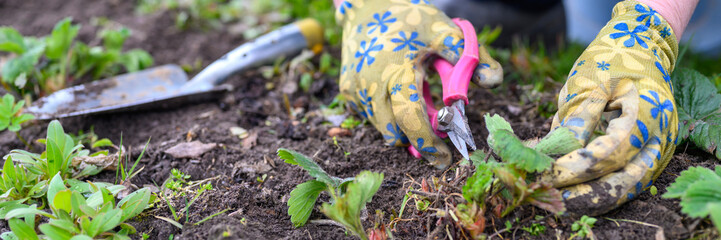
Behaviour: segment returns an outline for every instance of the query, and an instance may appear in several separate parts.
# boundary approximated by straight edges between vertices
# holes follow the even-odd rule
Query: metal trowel
[[[37,119],[43,120],[92,114],[143,109],[173,105],[193,101],[209,99],[219,96],[221,92],[227,91],[231,87],[220,84],[230,75],[261,65],[269,63],[282,56],[293,56],[308,48],[318,53],[322,48],[323,31],[318,22],[312,19],[304,19],[264,35],[254,40],[241,45],[212,63],[194,77],[189,80],[186,74],[179,66],[171,64],[147,69],[142,71],[122,75],[60,90],[35,101],[25,112],[35,115]]]

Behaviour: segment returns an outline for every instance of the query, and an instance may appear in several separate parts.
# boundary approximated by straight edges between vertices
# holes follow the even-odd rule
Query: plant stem
[[[28,143],[19,133],[19,131],[15,132],[15,133],[17,137],[30,151],[34,151],[34,147],[32,145],[28,144]]]

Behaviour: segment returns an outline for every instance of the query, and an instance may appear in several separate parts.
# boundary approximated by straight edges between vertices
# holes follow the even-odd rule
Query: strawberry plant
[[[123,69],[127,71],[137,71],[152,65],[154,59],[146,52],[138,49],[122,52],[122,45],[130,33],[127,29],[101,31],[97,37],[102,40],[103,46],[91,46],[75,40],[81,25],[72,24],[70,18],[65,18],[56,24],[50,35],[38,38],[29,36],[23,36],[15,29],[8,27],[0,27],[0,52],[7,52],[11,54],[9,59],[2,66],[1,82],[6,89],[17,92],[21,95],[40,96],[48,94],[65,87],[69,81],[89,76],[93,79],[115,75]]]
[[[716,166],[715,170],[702,167],[692,167],[682,172],[671,185],[667,188],[667,192],[661,197],[666,198],[680,198],[681,211],[691,217],[710,217],[717,229],[721,232],[721,189],[718,188],[721,186],[721,166]]]
[[[574,239],[575,237],[579,237],[583,239],[587,238],[591,239],[595,239],[592,229],[597,220],[596,218],[590,217],[583,215],[581,218],[573,223],[571,229],[576,232],[570,236],[569,239]]]
[[[321,209],[324,214],[333,220],[341,224],[354,234],[362,239],[369,239],[360,220],[360,214],[366,203],[371,201],[372,198],[378,190],[383,180],[383,174],[367,171],[363,171],[354,178],[350,178],[342,179],[328,175],[323,169],[309,158],[299,153],[286,149],[280,148],[277,155],[287,163],[300,166],[310,174],[314,179],[298,185],[290,194],[288,214],[291,216],[291,222],[297,227],[304,225],[308,219],[319,195],[323,192],[328,193],[332,198],[331,203],[323,203]]]
[[[116,204],[114,195],[119,191],[111,192],[110,188],[98,187],[91,183],[90,192],[84,193],[74,188],[67,188],[60,174],[58,172],[49,183],[46,198],[50,208],[50,213],[38,209],[34,204],[30,206],[16,207],[4,216],[10,226],[11,232],[6,232],[1,235],[3,239],[90,239],[98,238],[111,239],[131,239],[127,236],[136,232],[135,227],[123,222],[138,215],[152,202],[150,190],[144,188],[130,194]],[[48,218],[47,222],[37,226],[42,235],[35,232],[37,215]]]
[[[688,69],[677,69],[670,78],[674,85],[674,96],[678,110],[678,114],[680,125],[679,133],[678,137],[682,140],[688,140],[692,142],[697,146],[705,151],[715,155],[717,159],[721,159],[721,94],[719,94],[714,84],[709,78],[694,70]]]
[[[466,184],[462,188],[462,196],[468,203],[461,203],[455,206],[455,216],[457,216],[457,223],[467,230],[474,239],[482,239],[485,225],[485,213],[492,209],[498,217],[503,217],[519,206],[527,204],[533,205],[558,214],[566,210],[560,192],[548,183],[533,179],[533,174],[542,172],[550,169],[553,160],[550,156],[562,155],[582,147],[567,128],[557,128],[542,139],[523,142],[515,136],[509,123],[497,115],[491,116],[486,114],[484,118],[489,135],[487,140],[493,151],[501,158],[502,162],[496,161],[492,156],[481,151],[475,152],[470,159],[475,167],[475,173],[466,180]],[[527,231],[534,233],[542,231],[540,225],[536,226],[532,225]]]

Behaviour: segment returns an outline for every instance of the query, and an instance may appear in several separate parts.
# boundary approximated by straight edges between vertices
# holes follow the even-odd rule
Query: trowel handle
[[[212,63],[204,69],[183,86],[181,90],[184,93],[209,90],[221,83],[229,76],[235,73],[272,62],[276,59],[282,56],[292,56],[298,54],[304,49],[308,48],[318,53],[322,50],[323,34],[322,28],[316,20],[312,19],[303,19],[261,36],[254,40],[245,43],[231,51]]]

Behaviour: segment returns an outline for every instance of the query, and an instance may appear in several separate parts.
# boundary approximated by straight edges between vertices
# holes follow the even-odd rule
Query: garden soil
[[[337,142],[326,133],[332,126],[325,124],[319,109],[321,105],[328,104],[337,93],[336,79],[320,75],[316,77],[308,93],[299,92],[287,95],[289,104],[285,104],[282,91],[267,88],[268,83],[277,83],[277,78],[266,81],[257,70],[232,76],[228,81],[235,89],[215,101],[189,104],[175,108],[61,119],[65,130],[72,133],[93,128],[98,136],[109,138],[128,147],[133,158],[139,156],[144,144],[149,140],[149,145],[139,165],[145,168],[131,182],[137,186],[159,185],[169,177],[171,169],[176,168],[192,176],[192,180],[211,179],[214,189],[203,194],[181,219],[182,230],[154,216],[172,217],[168,207],[163,202],[129,222],[141,233],[147,233],[151,239],[167,239],[171,235],[178,239],[356,239],[342,228],[326,221],[316,206],[306,226],[294,228],[287,213],[287,201],[294,186],[311,179],[301,168],[284,163],[275,155],[278,148],[288,148],[312,157],[330,174],[341,177],[351,177],[363,170],[382,172],[386,176],[378,193],[368,205],[364,220],[365,228],[373,227],[376,210],[384,211],[386,224],[390,215],[399,211],[406,191],[411,181],[443,175],[444,171],[433,168],[424,161],[412,158],[404,149],[384,146],[382,136],[369,125],[359,127],[351,131],[351,136],[337,137]],[[134,1],[114,0],[97,1],[85,0],[50,1],[44,0],[2,0],[0,4],[0,25],[10,25],[25,35],[48,35],[55,23],[67,16],[73,16],[73,22],[83,24],[78,39],[95,44],[99,43],[95,36],[98,28],[91,23],[94,17],[104,17],[128,27],[133,33],[125,45],[126,49],[139,48],[146,50],[155,58],[155,66],[169,63],[193,65],[199,62],[206,65],[243,42],[243,38],[224,30],[179,30],[174,25],[174,17],[167,13],[136,15]],[[687,218],[681,212],[677,201],[659,197],[681,172],[691,166],[711,167],[717,162],[709,155],[680,145],[672,161],[656,183],[658,194],[643,193],[636,200],[600,217],[593,230],[598,239],[653,239],[659,232],[669,239],[689,238],[694,231],[709,228],[709,222]],[[519,105],[518,93],[493,92],[475,88],[470,91],[471,102],[467,109],[470,125],[480,149],[488,149],[484,139],[487,135],[481,116],[486,113],[497,113],[509,120],[521,138],[541,137],[550,129],[550,120],[538,116],[533,106]],[[418,212],[411,200],[405,210],[403,218],[415,220],[399,222],[392,232],[397,239],[423,239],[436,228],[436,222]],[[546,239],[567,238],[572,234],[571,225],[575,219],[552,216],[538,222],[547,228],[539,237],[517,228],[499,234],[504,238],[537,238]],[[529,226],[535,215],[551,216],[548,212],[532,207],[522,207],[504,219],[496,220],[485,229],[489,235],[504,228],[503,222],[509,220],[516,226]],[[176,159],[165,153],[166,149],[189,140],[218,144],[216,148],[196,158]],[[0,153],[5,154],[11,150],[25,148],[12,132],[0,133]],[[37,122],[21,131],[23,138],[33,141],[44,137],[47,122]],[[252,141],[245,141],[231,134],[229,128],[237,126],[247,129]],[[114,182],[115,172],[104,172],[87,180]],[[193,224],[226,208],[229,210],[198,225]],[[173,200],[176,209],[185,206],[183,198]],[[0,231],[8,231],[7,222],[1,221]],[[297,113],[294,119],[289,114],[288,105]],[[447,238],[446,234],[438,234],[436,239]],[[328,196],[321,195],[321,201],[328,201]]]

